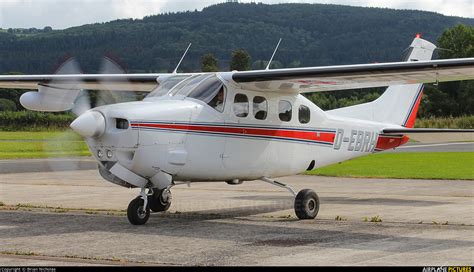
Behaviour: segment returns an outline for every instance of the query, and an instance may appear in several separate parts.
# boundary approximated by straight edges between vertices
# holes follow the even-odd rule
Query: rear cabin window
[[[307,106],[303,105],[300,105],[299,110],[298,119],[299,117],[299,122],[303,124],[306,124],[310,122],[310,110]]]
[[[290,102],[284,100],[280,100],[282,101],[279,101],[279,119],[282,121],[287,122],[291,121],[292,115],[292,106]]]
[[[234,100],[233,108],[234,112],[237,117],[247,117],[249,112],[249,103],[248,98],[246,95],[242,94],[236,94]]]
[[[265,120],[267,116],[268,108],[267,100],[263,97],[259,96],[255,96],[253,99],[253,109],[254,117],[259,120]]]

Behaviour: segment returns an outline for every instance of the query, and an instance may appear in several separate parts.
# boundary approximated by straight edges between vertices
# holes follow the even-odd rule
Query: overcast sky
[[[201,1],[189,0],[0,0],[0,28],[22,28],[51,26],[55,29],[61,29],[90,23],[105,22],[117,19],[130,18],[142,18],[147,15],[151,15],[171,11],[199,10],[209,5],[226,1],[224,0],[205,0]],[[384,7],[400,9],[414,9],[438,12],[442,14],[474,18],[474,0],[344,0],[258,0],[252,2],[275,3],[286,3],[290,2],[303,3],[327,3],[373,7]],[[249,0],[238,2],[251,2]]]

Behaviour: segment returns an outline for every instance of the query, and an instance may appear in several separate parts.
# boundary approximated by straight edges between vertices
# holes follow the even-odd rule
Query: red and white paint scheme
[[[141,188],[140,195],[129,204],[128,217],[132,224],[145,224],[151,211],[164,211],[169,208],[171,199],[170,188],[181,182],[223,181],[232,184],[240,184],[244,181],[259,179],[287,189],[295,195],[295,213],[301,219],[315,219],[319,209],[319,199],[315,192],[306,189],[297,193],[287,185],[277,182],[273,178],[296,174],[312,169],[396,147],[406,143],[411,135],[418,133],[471,133],[473,130],[422,130],[413,128],[425,83],[474,79],[474,58],[442,60],[431,60],[435,45],[418,37],[413,40],[404,62],[249,71],[179,74],[77,74],[64,72],[54,75],[0,76],[0,87],[39,89],[22,95],[21,102],[26,108],[41,111],[60,111],[74,109],[81,115],[71,124],[72,129],[84,137],[99,166],[100,173],[106,180],[125,187]],[[305,93],[375,87],[389,86],[380,98],[368,103],[328,111],[324,111],[300,94]],[[82,89],[102,89],[101,81],[113,85],[114,90],[151,91],[143,101],[105,105],[91,109],[77,110],[77,94]]]

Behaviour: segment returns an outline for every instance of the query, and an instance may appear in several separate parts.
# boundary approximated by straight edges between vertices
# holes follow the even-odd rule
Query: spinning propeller
[[[126,100],[124,96],[125,92],[116,92],[114,88],[120,85],[120,90],[128,89],[133,90],[132,84],[125,79],[117,81],[113,81],[106,78],[100,79],[97,83],[97,91],[92,91],[80,89],[84,82],[78,77],[65,83],[60,80],[53,80],[47,83],[48,86],[62,88],[57,93],[68,93],[68,97],[63,99],[70,99],[71,95],[77,96],[71,109],[71,111],[77,118],[72,122],[71,127],[79,119],[92,119],[88,121],[93,123],[97,121],[93,111],[86,115],[85,113],[89,110],[95,107],[109,104],[118,103]],[[50,141],[44,143],[43,149],[47,154],[56,155],[63,153],[71,153],[81,155],[79,150],[83,150],[84,141],[77,133],[67,130]],[[77,158],[57,159],[49,158],[48,161],[49,168],[55,172],[70,170],[90,169],[96,162],[87,158]],[[63,75],[78,75],[83,74],[78,62],[75,58],[68,58],[57,70],[54,74]],[[115,74],[113,75],[125,74],[125,70],[110,58],[104,56],[100,69],[100,74]],[[138,94],[133,91],[133,97],[126,97],[133,99],[137,98]],[[58,179],[64,179],[63,174],[58,174]],[[61,103],[61,97],[57,100]],[[82,120],[82,124],[87,123]],[[80,133],[86,135],[89,133]],[[84,129],[88,129],[83,126]]]

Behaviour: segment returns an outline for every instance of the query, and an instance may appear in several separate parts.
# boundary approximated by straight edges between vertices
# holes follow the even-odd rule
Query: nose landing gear
[[[148,220],[150,215],[150,208],[148,204],[148,197],[145,191],[145,188],[142,188],[139,196],[132,200],[129,205],[127,211],[127,216],[130,223],[134,225],[141,225],[145,224]]]
[[[150,215],[150,210],[154,212],[162,212],[168,210],[171,204],[171,200],[172,198],[171,194],[170,187],[161,190],[155,189],[149,189],[148,193],[145,192],[146,188],[142,188],[139,196],[132,200],[129,205],[127,211],[127,216],[130,223],[134,225],[141,225],[145,224],[148,220]]]

